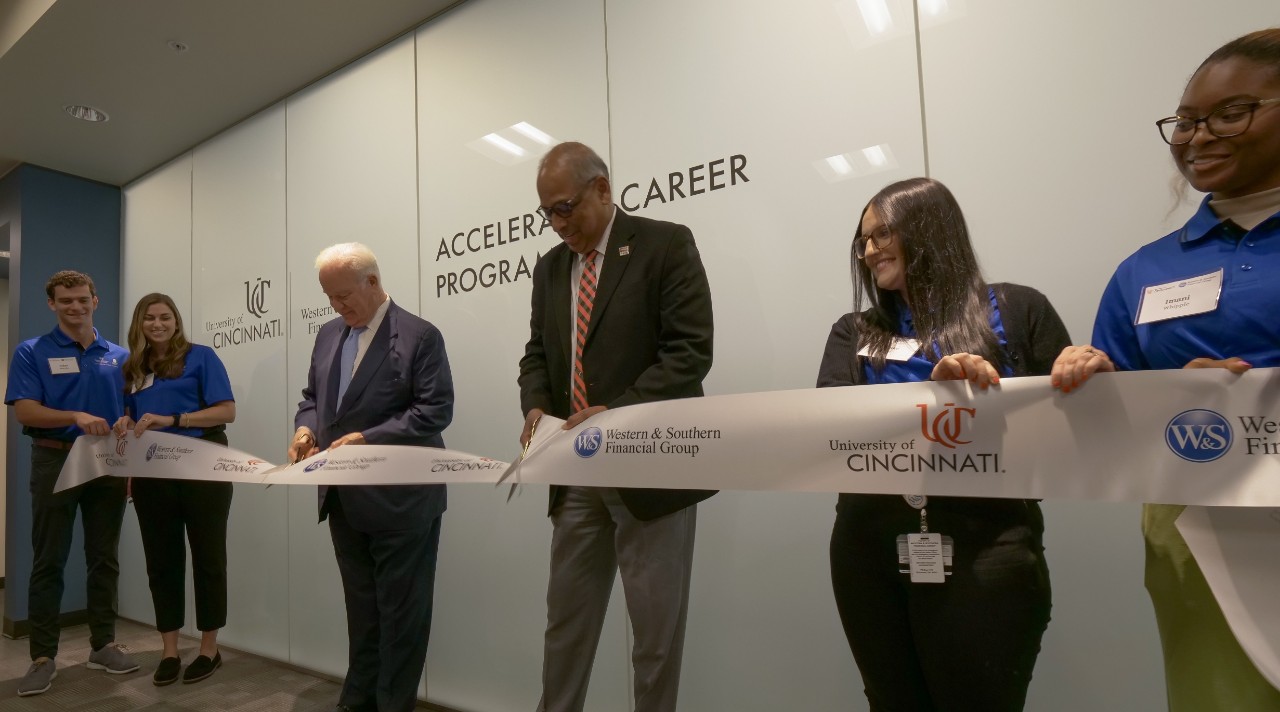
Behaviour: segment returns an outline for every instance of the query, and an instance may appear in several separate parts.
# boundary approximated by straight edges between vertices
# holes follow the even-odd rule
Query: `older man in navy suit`
[[[338,316],[322,326],[316,338],[306,387],[295,420],[296,430],[288,451],[291,463],[322,450],[367,443],[443,447],[442,432],[452,419],[454,392],[442,335],[433,325],[396,305],[383,289],[376,258],[364,244],[346,243],[326,248],[316,259],[320,285]],[[344,587],[349,639],[349,666],[336,711],[406,712],[414,708],[425,662],[431,621],[434,579],[442,515],[447,505],[444,485],[345,485],[319,488],[319,521],[327,518]]]

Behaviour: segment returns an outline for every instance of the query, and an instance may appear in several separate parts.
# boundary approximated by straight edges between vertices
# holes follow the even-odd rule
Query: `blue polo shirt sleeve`
[[[1129,257],[1117,270],[1110,280],[1105,290],[1097,312],[1091,344],[1100,349],[1111,358],[1117,369],[1122,371],[1147,370],[1151,368],[1143,353],[1135,325],[1137,305],[1132,299],[1137,290],[1128,276],[1133,258]]]
[[[214,350],[206,346],[200,345],[193,345],[192,350],[188,357],[189,362],[193,357],[199,360],[200,369],[199,376],[203,393],[203,399],[206,406],[225,401],[235,401],[228,372]]]
[[[29,399],[44,403],[44,389],[37,367],[34,349],[36,338],[22,342],[15,351],[9,370],[5,400],[5,404],[12,406],[17,400]]]

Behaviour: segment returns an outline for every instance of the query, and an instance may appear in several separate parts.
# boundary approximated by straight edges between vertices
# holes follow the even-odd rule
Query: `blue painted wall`
[[[57,323],[44,290],[48,278],[59,270],[74,269],[92,276],[100,304],[93,321],[103,337],[119,343],[119,315],[121,244],[121,193],[120,188],[25,164],[0,180],[0,224],[9,223],[11,240],[9,342],[15,349],[21,342],[47,333]],[[7,465],[6,558],[4,612],[6,630],[27,618],[29,577],[32,563],[30,493],[30,443],[13,416],[12,408],[7,408]],[[86,606],[84,558],[79,525],[66,571],[63,612],[81,610]]]

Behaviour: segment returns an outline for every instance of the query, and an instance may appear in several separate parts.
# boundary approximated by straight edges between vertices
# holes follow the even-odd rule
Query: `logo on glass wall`
[[[1170,449],[1181,458],[1194,462],[1210,462],[1223,456],[1230,449],[1233,438],[1233,432],[1227,419],[1214,411],[1203,409],[1193,409],[1178,414],[1166,426],[1166,441]]]
[[[244,282],[245,287],[246,307],[249,313],[255,317],[260,318],[269,311],[266,307],[266,297],[267,291],[272,281],[258,278],[254,284],[249,281]]]
[[[966,423],[971,421],[976,415],[976,408],[956,407],[955,403],[945,403],[941,411],[931,417],[928,404],[916,404],[921,412],[921,433],[928,440],[953,449],[958,445],[967,445],[973,441],[959,439]]]

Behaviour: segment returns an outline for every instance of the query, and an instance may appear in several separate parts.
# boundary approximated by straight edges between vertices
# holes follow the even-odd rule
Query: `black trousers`
[[[181,629],[185,623],[186,548],[189,541],[191,551],[197,628],[204,632],[225,627],[227,615],[227,563],[226,534],[233,489],[232,483],[206,481],[133,478],[132,494],[138,518],[158,631],[163,633]],[[201,438],[224,445],[228,444],[225,433],[217,432]]]
[[[69,451],[33,445],[30,490],[32,501],[32,541],[34,557],[29,587],[28,615],[31,631],[29,643],[31,659],[57,656],[60,630],[59,621],[64,589],[64,569],[69,555],[77,512],[81,514],[87,572],[86,587],[91,646],[96,649],[114,641],[117,610],[118,544],[125,506],[125,480],[106,476],[54,495],[53,489]]]
[[[914,583],[900,571],[896,537],[920,531],[920,515],[899,496],[842,495],[830,546],[832,582],[843,627],[862,677],[871,712],[1015,712],[1022,711],[1041,639],[1050,618],[1051,594],[1042,541],[1043,519],[1037,503],[1021,500],[930,498],[927,508],[929,530],[955,539],[953,574],[942,584]]]
[[[442,514],[414,529],[365,532],[353,528],[342,507],[339,488],[333,486],[328,493],[328,522],[344,589],[349,643],[349,666],[338,702],[358,712],[411,712],[416,706],[418,686],[423,674],[432,618],[434,584]]]

